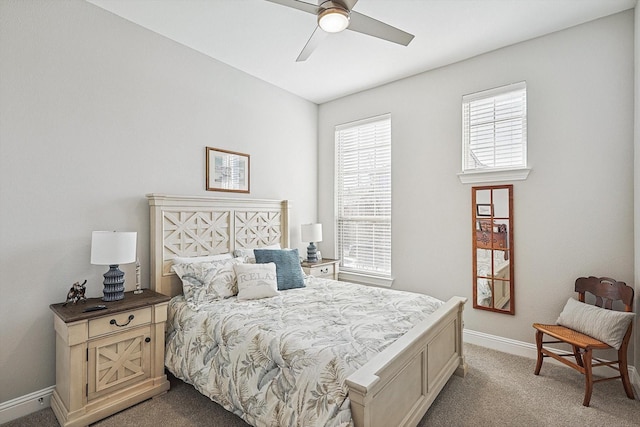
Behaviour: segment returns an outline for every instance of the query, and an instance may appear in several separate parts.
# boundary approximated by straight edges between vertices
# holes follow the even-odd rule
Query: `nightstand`
[[[128,291],[122,301],[104,302],[99,298],[87,299],[85,303],[54,304],[49,307],[54,313],[54,325],[56,333],[56,386],[51,399],[51,406],[59,422],[63,427],[76,426],[85,426],[168,390],[170,385],[164,372],[165,323],[167,319],[167,308],[170,297],[146,289],[139,295]],[[106,305],[106,309],[87,312],[83,310],[100,304]]]
[[[305,261],[303,261],[301,265],[304,272],[308,275],[336,280],[338,280],[338,277],[340,260],[334,259],[326,259],[326,258],[313,263]]]

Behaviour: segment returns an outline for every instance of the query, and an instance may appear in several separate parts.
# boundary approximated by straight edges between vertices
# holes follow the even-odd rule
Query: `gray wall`
[[[137,231],[144,284],[149,278],[149,221],[146,194],[152,192],[226,197],[287,198],[293,201],[291,245],[304,249],[306,244],[299,242],[299,224],[317,220],[317,106],[220,63],[83,1],[1,0],[0,9],[0,268],[2,275],[0,309],[0,403],[55,384],[55,337],[49,304],[63,301],[71,283],[88,278],[88,296],[101,296],[104,267],[89,264],[91,231],[108,229]],[[251,194],[242,196],[205,191],[205,145],[251,154]],[[133,278],[132,264],[124,267],[126,276]]]
[[[426,293],[446,300],[456,294],[470,298],[464,314],[467,329],[530,343],[534,341],[532,322],[554,322],[573,290],[574,279],[581,275],[607,275],[634,284],[633,193],[633,102],[634,11],[629,11],[519,44],[321,105],[319,115],[319,218],[326,228],[325,240],[319,244],[323,254],[330,255],[334,249],[330,229],[334,212],[333,189],[334,125],[383,113],[392,114],[393,210],[393,270],[395,288]],[[527,181],[514,182],[515,290],[516,315],[512,316],[472,309],[471,224],[471,185],[462,185],[456,175],[461,169],[461,99],[462,95],[524,80],[528,89],[528,152],[532,171]]]

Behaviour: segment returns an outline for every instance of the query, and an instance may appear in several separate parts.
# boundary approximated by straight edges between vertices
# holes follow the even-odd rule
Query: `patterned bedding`
[[[312,277],[307,277],[305,288],[285,290],[275,297],[240,302],[234,297],[224,299],[193,309],[188,306],[183,296],[174,297],[170,302],[165,364],[173,374],[254,426],[352,426],[346,378],[415,325],[441,306],[444,302],[425,295],[370,287]]]

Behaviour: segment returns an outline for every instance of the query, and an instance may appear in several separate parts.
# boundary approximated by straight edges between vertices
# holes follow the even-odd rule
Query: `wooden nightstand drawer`
[[[324,259],[317,262],[312,263],[306,262],[306,261],[302,263],[302,267],[305,274],[316,277],[338,280],[339,264],[340,260],[328,259]]]
[[[89,337],[91,338],[114,332],[121,332],[142,325],[151,323],[151,307],[146,307],[141,309],[117,313],[99,318],[95,319],[89,320]]]
[[[335,265],[332,264],[330,265],[317,266],[309,268],[309,272],[308,274],[316,277],[333,278],[335,273]]]

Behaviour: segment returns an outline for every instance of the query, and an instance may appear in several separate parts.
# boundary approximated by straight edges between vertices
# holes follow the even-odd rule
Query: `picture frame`
[[[476,204],[476,216],[481,217],[489,217],[493,216],[493,205],[491,204]]]
[[[243,193],[250,193],[250,155],[243,153],[210,147],[206,147],[206,191],[217,191]]]

